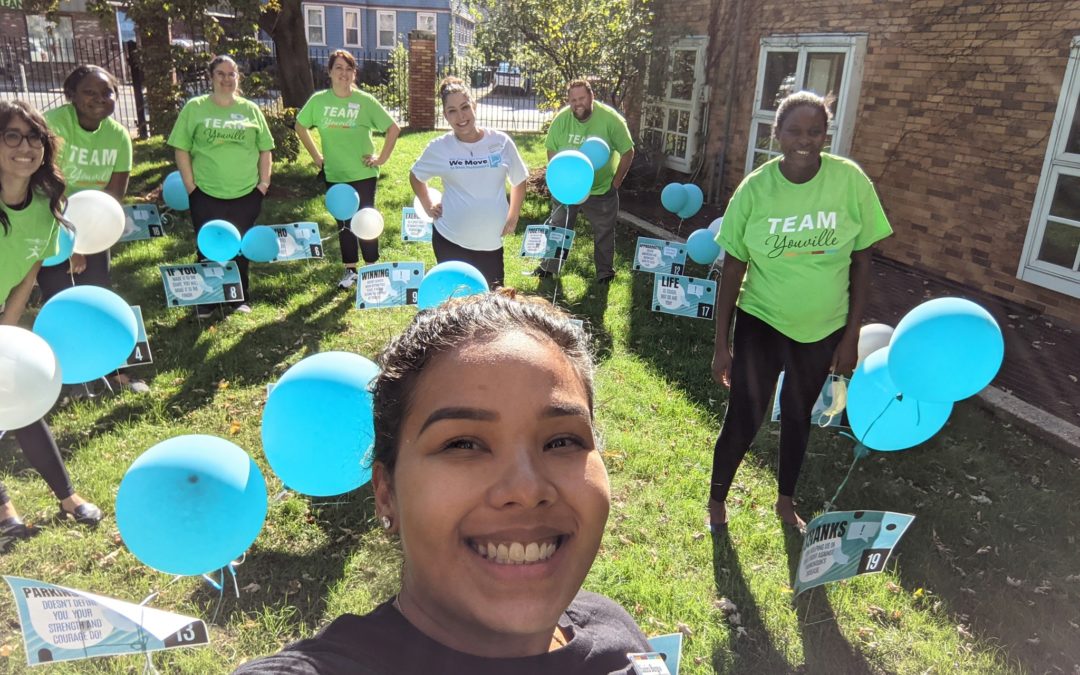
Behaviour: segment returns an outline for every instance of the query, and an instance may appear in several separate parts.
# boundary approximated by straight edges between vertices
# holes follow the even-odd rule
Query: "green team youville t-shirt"
[[[820,171],[809,181],[799,185],[786,180],[779,168],[780,157],[765,163],[742,181],[728,205],[717,241],[730,255],[748,264],[737,304],[741,309],[765,321],[791,339],[804,343],[819,341],[846,324],[849,304],[849,274],[852,251],[865,249],[893,232],[870,180],[857,164],[844,158],[822,153]]]
[[[16,210],[0,202],[0,206],[7,216],[10,225],[7,233],[0,226],[0,306],[6,301],[12,289],[22,282],[34,264],[56,254],[58,250],[58,225],[49,207],[48,198],[40,193],[34,193],[30,204],[25,208]]]
[[[393,119],[374,96],[354,88],[348,97],[338,97],[331,88],[317,92],[306,102],[297,117],[297,122],[307,128],[319,128],[326,179],[331,183],[356,181],[379,176],[379,167],[367,167],[363,161],[366,156],[374,153],[372,130],[384,132],[394,124]]]
[[[168,145],[191,153],[195,183],[202,192],[220,199],[234,199],[250,193],[258,183],[258,157],[260,152],[273,150],[274,142],[262,112],[254,102],[239,97],[232,105],[224,107],[214,103],[209,94],[191,99],[184,105],[169,137]]]
[[[613,107],[594,100],[593,110],[589,118],[583,122],[578,120],[569,107],[563,108],[553,119],[546,138],[546,149],[554,153],[569,149],[578,149],[588,137],[596,136],[607,142],[611,150],[611,156],[607,164],[595,173],[594,181],[590,195],[600,195],[609,191],[614,177],[615,169],[622,155],[634,147],[634,143],[624,118]]]
[[[111,117],[103,119],[96,131],[87,131],[80,126],[75,108],[69,103],[49,111],[44,116],[51,130],[60,140],[57,160],[67,185],[66,195],[89,189],[103,190],[116,172],[130,172],[132,165],[132,145],[130,136],[124,127]]]

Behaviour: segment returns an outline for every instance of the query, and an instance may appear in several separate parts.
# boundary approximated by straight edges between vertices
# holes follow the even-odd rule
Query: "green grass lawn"
[[[507,244],[507,284],[552,298],[588,323],[599,359],[597,413],[613,488],[613,506],[604,544],[585,586],[617,599],[649,634],[684,631],[683,673],[907,673],[1080,672],[1080,465],[969,403],[959,404],[946,428],[931,441],[906,453],[875,454],[860,463],[838,503],[840,509],[888,509],[918,516],[885,572],[792,596],[791,581],[801,543],[783,532],[771,510],[775,495],[776,425],[765,425],[732,490],[730,538],[713,538],[703,527],[712,449],[727,396],[709,377],[712,323],[650,313],[650,279],[629,270],[636,231],[619,228],[616,279],[608,288],[592,284],[592,247],[585,227],[559,282],[523,276],[534,265],[515,256],[525,223],[543,222],[549,208],[538,196],[529,196],[518,233]],[[216,318],[200,329],[188,311],[165,309],[158,264],[192,260],[193,235],[183,216],[172,223],[164,239],[120,245],[114,252],[114,282],[121,295],[144,310],[155,363],[143,370],[154,391],[146,397],[128,393],[68,404],[49,417],[79,491],[108,514],[97,532],[49,521],[56,505],[43,481],[27,466],[11,437],[0,441],[0,473],[21,512],[44,527],[45,533],[0,559],[0,570],[136,602],[161,589],[152,606],[213,620],[210,647],[158,653],[152,659],[161,673],[220,673],[314,631],[342,612],[365,612],[395,592],[401,556],[375,525],[370,488],[333,500],[280,494],[281,483],[267,468],[260,445],[260,420],[268,383],[301,358],[323,350],[348,350],[372,357],[409,321],[415,309],[355,311],[353,294],[335,289],[341,271],[331,220],[322,206],[323,186],[305,156],[297,165],[279,166],[260,222],[319,221],[328,240],[326,261],[253,266],[254,313]],[[121,544],[113,516],[116,490],[125,470],[141,452],[163,439],[186,433],[216,434],[243,446],[265,470],[271,502],[266,525],[239,570],[240,598],[219,594],[198,578],[171,579],[140,564]],[[412,202],[407,168],[434,134],[405,134],[379,183],[378,206],[387,219],[382,259],[434,261],[429,245],[399,242],[399,208]],[[831,430],[815,430],[797,495],[805,517],[820,509],[848,471],[852,443]],[[171,153],[158,138],[138,145],[130,195],[136,200],[156,188],[172,168]],[[0,672],[27,671],[13,601],[0,588]],[[143,667],[133,655],[53,665],[49,673],[131,673]],[[540,136],[517,139],[529,166],[541,166],[544,154]]]

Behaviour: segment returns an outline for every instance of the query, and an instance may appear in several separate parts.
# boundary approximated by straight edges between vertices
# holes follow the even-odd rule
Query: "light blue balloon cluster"
[[[45,259],[41,264],[45,267],[49,267],[58,265],[69,260],[74,248],[74,241],[75,237],[74,232],[65,227],[59,227],[58,238],[58,253]]]
[[[661,195],[661,204],[669,211],[676,214],[682,219],[686,219],[696,215],[703,205],[703,192],[696,184],[690,183],[683,184],[679,183],[670,183],[663,188]]]
[[[954,402],[976,394],[990,383],[1000,368],[1004,355],[1004,340],[999,325],[983,307],[966,299],[949,297],[927,301],[912,310],[897,324],[888,346],[870,354],[854,372],[848,392],[847,415],[855,436],[868,448],[883,451],[903,450],[923,442],[942,428],[949,416]]]
[[[461,261],[448,261],[436,265],[426,273],[418,289],[417,305],[420,310],[433,308],[452,298],[464,297],[489,291],[488,283],[482,273],[473,266]]]
[[[356,190],[349,184],[342,183],[331,186],[326,194],[325,201],[328,212],[336,219],[342,221],[349,221],[360,209],[360,199]]]
[[[598,171],[609,163],[611,156],[611,152],[610,147],[606,141],[599,137],[593,136],[585,139],[578,150],[587,157],[593,167],[594,171]]]
[[[369,452],[374,440],[372,397],[368,386],[378,372],[378,366],[360,355],[343,352],[323,352],[306,358],[288,369],[271,390],[262,419],[262,441],[265,454],[272,469],[290,489],[312,496],[328,496],[342,494],[358,488],[370,480],[371,472]]]
[[[181,211],[190,209],[189,195],[183,183],[182,177],[179,171],[172,171],[165,179],[163,184],[162,193],[163,199],[168,207],[174,210]]]
[[[169,574],[196,575],[220,569],[244,554],[262,529],[267,511],[266,483],[258,467],[241,448],[226,440],[209,435],[185,435],[169,439],[155,445],[138,457],[124,475],[116,497],[116,517],[121,536],[129,550],[146,565]]]
[[[241,248],[241,235],[239,231],[234,225],[227,221],[219,219],[215,219],[207,222],[200,228],[197,237],[197,246],[202,255],[209,260],[224,263],[236,257]]]
[[[588,197],[592,187],[595,176],[594,166],[586,154],[577,150],[565,150],[558,153],[549,161],[546,172],[546,182],[553,198],[561,204],[572,205],[583,203]]]
[[[720,256],[722,249],[715,239],[716,234],[706,228],[702,228],[692,233],[688,238],[686,244],[686,250],[688,255],[694,262],[705,265],[711,265]]]
[[[274,229],[265,225],[257,225],[246,232],[242,237],[240,249],[244,257],[253,262],[271,262],[275,260],[279,253],[278,236]]]
[[[137,338],[137,324],[133,310],[121,297],[109,290],[95,286],[77,286],[61,291],[45,303],[34,322],[33,331],[47,342],[55,354],[60,365],[63,384],[76,384],[99,379],[123,365],[134,349]]]

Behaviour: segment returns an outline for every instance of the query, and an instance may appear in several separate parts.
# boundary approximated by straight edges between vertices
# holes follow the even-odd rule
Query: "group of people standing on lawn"
[[[401,593],[363,617],[345,614],[315,636],[266,659],[241,666],[244,673],[523,672],[630,673],[627,653],[650,651],[641,631],[618,604],[580,589],[598,549],[610,506],[608,483],[594,429],[593,360],[584,333],[560,310],[505,289],[421,312],[380,357],[381,371],[373,384],[375,431],[373,478],[377,519],[402,544],[403,561]],[[872,183],[855,163],[823,152],[831,116],[830,101],[801,91],[778,105],[773,132],[782,153],[744,178],[728,205],[718,240],[727,252],[717,302],[712,375],[732,392],[716,447],[706,523],[717,534],[727,525],[726,496],[743,456],[761,424],[778,374],[784,369],[777,512],[784,525],[803,526],[792,499],[807,444],[811,408],[828,372],[849,373],[855,365],[858,333],[867,299],[871,246],[892,232]],[[1,324],[16,324],[35,284],[108,283],[108,256],[72,257],[63,273],[41,272],[41,262],[55,251],[66,193],[94,187],[123,198],[131,165],[130,140],[112,119],[116,80],[99,68],[81,65],[64,84],[70,103],[44,117],[23,102],[0,102],[0,274]],[[450,132],[432,141],[413,165],[409,178],[422,207],[434,218],[433,247],[438,261],[465,260],[482,271],[493,287],[504,279],[502,238],[516,229],[528,171],[509,135],[477,125],[476,102],[460,79],[446,78],[438,90]],[[253,226],[271,182],[272,139],[259,107],[239,95],[239,71],[231,57],[217,57],[211,64],[213,92],[187,102],[169,139],[189,195],[195,231],[212,218],[227,219],[243,231]],[[335,52],[330,59],[331,89],[314,94],[297,117],[297,133],[328,184],[353,184],[364,206],[373,206],[379,168],[392,154],[399,129],[376,99],[353,88],[357,63],[348,52]],[[605,284],[614,276],[614,229],[619,189],[633,158],[633,143],[622,116],[594,99],[587,81],[568,84],[569,106],[556,115],[547,138],[548,157],[598,135],[613,149],[610,163],[597,169],[589,198],[582,205],[556,205],[551,223],[572,227],[577,211],[584,211],[595,232],[596,281]],[[41,473],[60,502],[60,514],[93,526],[103,515],[74,491],[48,427],[41,421],[14,432],[30,464]],[[354,285],[356,264],[378,260],[378,242],[359,241],[340,223],[345,288]],[[0,547],[31,535],[0,484]],[[828,230],[818,237],[794,237],[805,221]],[[442,177],[445,194],[437,201],[426,184]],[[246,267],[242,264],[245,299],[236,309],[249,309]],[[371,131],[387,134],[377,153]],[[314,127],[321,133],[322,151],[308,133]],[[536,272],[543,277],[557,269],[544,264]]]

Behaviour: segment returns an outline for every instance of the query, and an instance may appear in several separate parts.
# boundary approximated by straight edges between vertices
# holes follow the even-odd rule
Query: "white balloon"
[[[861,326],[858,344],[858,363],[862,363],[864,359],[872,353],[888,345],[894,329],[886,324],[875,323]]]
[[[350,228],[354,235],[360,239],[369,240],[378,238],[383,231],[384,227],[384,221],[380,212],[376,209],[368,207],[359,210],[351,219]]]
[[[87,190],[75,194],[68,198],[68,203],[63,216],[72,223],[75,230],[74,253],[85,255],[99,253],[108,249],[119,240],[123,233],[126,219],[122,206],[111,196],[101,191]]]
[[[708,225],[708,230],[715,235],[719,234],[722,225],[723,217],[719,217],[711,222],[709,226]]]
[[[12,326],[0,326],[0,429],[9,430],[24,427],[42,418],[52,407],[59,396],[61,385],[61,370],[57,358],[45,340],[31,331]]]
[[[433,222],[433,218],[425,211],[418,197],[414,197],[413,207],[416,214],[425,222],[429,223]],[[442,194],[437,190],[429,187],[428,190],[432,204],[437,204],[441,202]]]

